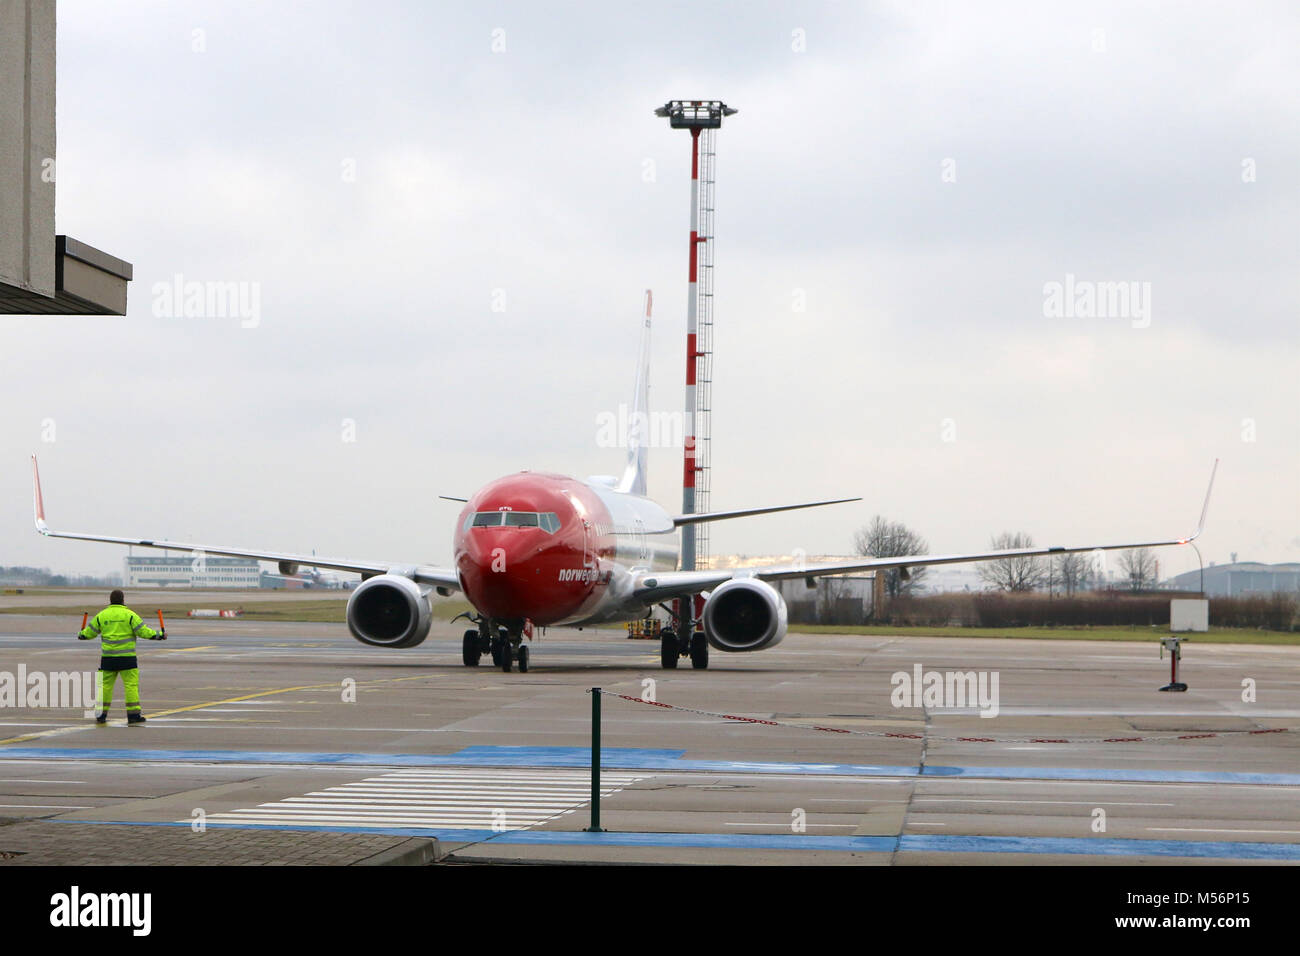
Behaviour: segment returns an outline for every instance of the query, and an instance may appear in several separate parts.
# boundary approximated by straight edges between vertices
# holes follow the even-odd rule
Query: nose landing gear
[[[462,615],[478,626],[464,632],[462,642],[462,660],[465,667],[478,667],[483,654],[489,655],[494,666],[501,668],[503,672],[510,673],[517,662],[521,674],[529,670],[529,649],[523,642],[523,625],[511,628],[494,624],[487,618],[466,613]]]
[[[467,631],[464,637],[464,661],[467,666],[477,666],[479,657],[483,653],[490,654],[493,665],[500,668],[504,673],[510,673],[517,662],[521,673],[529,671],[529,654],[527,646],[523,644],[523,628],[508,628],[504,626],[494,626],[486,619],[482,619],[478,631]]]
[[[529,649],[523,642],[522,632],[512,633],[501,627],[496,642],[496,650],[494,654],[494,663],[501,667],[502,671],[507,673],[511,672],[513,664],[517,663],[520,673],[526,673],[529,668]]]

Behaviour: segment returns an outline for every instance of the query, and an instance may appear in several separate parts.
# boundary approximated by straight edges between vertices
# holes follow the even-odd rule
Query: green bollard
[[[605,832],[600,825],[600,763],[601,687],[591,688],[592,702],[591,784],[591,815],[590,826],[583,832]]]

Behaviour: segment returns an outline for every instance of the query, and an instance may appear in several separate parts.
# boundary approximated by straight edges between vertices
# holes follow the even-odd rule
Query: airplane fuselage
[[[459,516],[453,540],[454,563],[464,593],[479,613],[501,623],[527,620],[538,626],[591,624],[635,619],[645,613],[644,605],[630,600],[634,577],[645,571],[677,569],[679,557],[679,536],[670,515],[651,499],[618,491],[597,481],[584,481],[555,474],[524,472],[495,480],[474,493]]]

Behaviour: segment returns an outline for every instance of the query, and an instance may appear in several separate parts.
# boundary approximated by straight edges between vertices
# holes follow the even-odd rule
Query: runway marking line
[[[492,825],[493,831],[529,829],[586,806],[591,798],[589,771],[555,770],[542,774],[526,769],[498,769],[487,775],[472,767],[433,776],[414,775],[406,771],[397,771],[271,802],[207,815],[207,823],[302,824],[337,824],[379,829],[416,825]],[[623,772],[604,775],[600,793],[604,799],[655,775],[648,773]]]
[[[297,691],[333,688],[340,686],[338,681],[308,685],[300,685],[276,689],[235,697],[160,711],[151,711],[149,716],[160,717],[270,696]],[[89,730],[99,726],[92,721],[83,724],[69,725],[35,733],[0,739],[0,747],[11,744],[52,736],[56,736]],[[424,679],[441,675],[425,674],[394,678],[378,679],[356,682],[358,686]]]

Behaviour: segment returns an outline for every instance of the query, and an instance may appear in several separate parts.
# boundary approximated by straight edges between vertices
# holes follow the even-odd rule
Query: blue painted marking
[[[585,761],[584,765],[590,765],[590,751],[586,748],[555,746],[469,746],[456,752],[450,756],[476,759],[499,758],[521,759],[536,762],[559,760],[567,761],[581,757]],[[645,760],[678,759],[684,754],[685,750],[634,748],[602,748],[602,766],[607,753],[611,759],[626,760]]]
[[[756,834],[636,833],[611,832],[579,834],[585,839],[575,841],[572,833],[557,831],[522,830],[506,832],[492,841],[521,845],[568,845],[578,843],[585,845],[633,847],[637,846],[801,850],[824,850],[846,852],[894,852],[899,840],[892,836],[811,836],[804,834]]]
[[[683,750],[614,749],[602,748],[601,767],[607,769],[758,773],[769,774],[810,774],[872,776],[917,776],[916,766],[893,766],[758,762],[682,759]],[[464,761],[465,765],[590,767],[590,751],[586,748],[558,747],[512,747],[477,746],[464,749],[444,759],[456,763]]]
[[[578,768],[590,766],[590,750],[576,747],[482,747],[471,747],[450,755],[414,754],[192,750],[137,750],[86,748],[12,747],[0,748],[0,758],[63,759],[91,759],[172,762],[248,763],[280,765],[315,764],[381,766],[536,767]],[[870,776],[916,776],[916,766],[889,766],[722,761],[681,759],[682,750],[666,750],[603,748],[601,767],[608,769]]]
[[[1157,840],[1094,838],[1007,837],[918,834],[902,836],[899,849],[906,852],[1062,854],[1067,855],[1140,856],[1179,857],[1300,861],[1300,844],[1272,843]]]
[[[918,771],[917,766],[760,762],[682,759],[683,750],[628,748],[605,748],[602,752],[602,768],[620,770],[665,770],[689,772],[888,777],[936,776],[993,779],[1094,780],[1128,782],[1254,784],[1276,786],[1300,786],[1300,774],[1212,771],[1034,767],[984,767],[928,766]],[[418,754],[196,750],[152,750],[34,747],[0,747],[0,758],[119,760],[169,762],[251,763],[277,765],[313,765],[420,767],[439,766],[487,767],[542,767],[573,768],[590,766],[590,750],[580,747],[472,746],[451,754]]]
[[[801,834],[726,834],[553,831],[526,830],[495,833],[491,829],[388,828],[306,825],[213,824],[208,829],[359,833],[432,838],[447,842],[488,842],[513,845],[547,845],[743,849],[816,850],[840,852],[878,852],[1003,853],[1056,855],[1133,856],[1300,861],[1300,844],[1088,838],[1006,837],[916,834],[896,836],[812,836]],[[149,822],[55,819],[49,822],[122,826],[189,827],[189,822]]]
[[[1300,774],[1286,774],[1219,771],[1112,769],[1098,768],[992,767],[940,767],[925,767],[923,776],[970,777],[1008,779],[1098,780],[1131,782],[1256,784],[1286,786],[1300,786]]]

